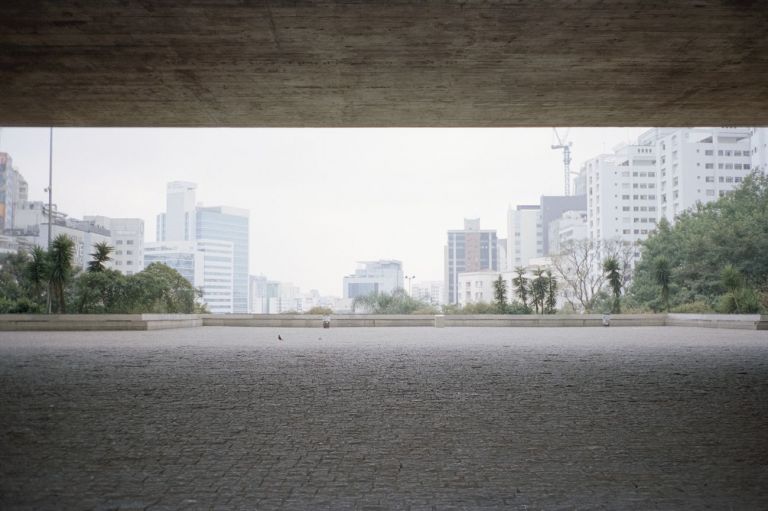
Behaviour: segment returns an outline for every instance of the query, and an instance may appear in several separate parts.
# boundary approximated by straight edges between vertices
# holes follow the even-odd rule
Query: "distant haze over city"
[[[537,204],[541,195],[563,194],[562,153],[549,147],[556,142],[550,128],[529,129],[54,129],[54,203],[73,218],[89,215],[143,218],[148,242],[155,240],[156,215],[165,209],[167,182],[180,180],[197,183],[197,200],[207,206],[225,205],[250,210],[250,274],[264,274],[275,280],[292,282],[303,290],[318,289],[322,295],[342,295],[342,277],[354,271],[357,261],[385,259],[402,260],[405,273],[419,280],[443,280],[443,252],[447,230],[463,228],[463,218],[481,218],[482,229],[495,229],[504,237],[508,205]],[[3,128],[0,134],[0,151],[8,152],[29,184],[29,200],[47,200],[48,160],[48,129]],[[585,160],[634,139],[647,128],[572,128],[567,137],[573,142],[571,170],[577,171]]]

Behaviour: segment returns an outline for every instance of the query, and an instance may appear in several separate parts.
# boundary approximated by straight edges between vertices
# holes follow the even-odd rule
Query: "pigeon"
[[[278,340],[282,340],[281,341],[284,339],[280,336],[282,335],[278,335]]]

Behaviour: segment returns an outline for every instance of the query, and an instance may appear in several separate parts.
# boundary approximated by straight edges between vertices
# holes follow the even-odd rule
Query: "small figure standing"
[[[328,329],[326,328],[330,328],[331,317],[329,315],[325,315],[323,318],[323,328]]]

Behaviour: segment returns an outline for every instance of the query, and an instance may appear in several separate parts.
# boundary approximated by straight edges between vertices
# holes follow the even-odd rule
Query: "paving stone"
[[[277,329],[212,328],[142,332],[0,332],[0,509],[513,509],[768,509],[768,332],[672,328],[559,329],[453,328],[330,329],[319,343],[312,329],[281,329],[285,342],[276,341]]]

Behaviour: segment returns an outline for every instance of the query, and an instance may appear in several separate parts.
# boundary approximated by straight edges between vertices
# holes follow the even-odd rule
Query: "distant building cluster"
[[[497,240],[499,258],[505,255],[506,263],[496,265],[492,258],[478,259],[469,255],[477,252],[476,243],[466,244],[466,234],[480,229],[477,220],[465,220],[465,230],[448,230],[445,263],[445,299],[447,303],[462,305],[493,301],[493,282],[501,275],[511,290],[516,268],[524,268],[528,275],[535,268],[551,268],[551,257],[560,253],[569,243],[586,239],[598,241],[616,240],[633,247],[633,259],[640,257],[639,242],[647,238],[663,217],[672,224],[680,213],[729,194],[752,172],[768,170],[768,128],[655,128],[643,133],[634,144],[622,144],[608,154],[596,155],[585,162],[575,180],[573,196],[542,196],[537,204],[510,207],[507,214],[507,238]],[[497,238],[495,231],[485,231],[489,240]]]
[[[205,207],[196,201],[197,184],[178,180],[167,184],[165,210],[156,217],[156,241],[145,241],[144,222],[138,218],[111,218],[97,215],[76,219],[40,200],[30,200],[28,185],[9,154],[0,152],[0,254],[40,246],[47,249],[48,239],[64,233],[75,242],[75,265],[85,268],[96,243],[105,242],[114,248],[108,267],[130,276],[157,261],[172,267],[202,292],[201,302],[213,313],[256,313],[260,314],[301,313],[322,306],[338,312],[349,312],[356,297],[405,289],[415,298],[434,305],[449,304],[463,305],[493,301],[493,283],[500,275],[510,290],[519,267],[529,274],[536,268],[551,268],[553,257],[578,240],[617,241],[632,247],[634,259],[640,256],[639,242],[647,238],[662,218],[674,223],[679,213],[729,194],[753,171],[768,172],[768,128],[654,128],[642,134],[633,144],[621,144],[611,152],[586,159],[573,183],[574,195],[540,197],[538,203],[516,205],[507,209],[506,238],[499,238],[496,231],[480,228],[480,219],[465,219],[462,229],[448,230],[444,254],[444,276],[442,281],[417,281],[404,274],[402,261],[391,259],[360,262],[352,273],[343,277],[343,297],[322,297],[316,289],[304,294],[296,285],[249,273],[249,211],[226,206]]]

